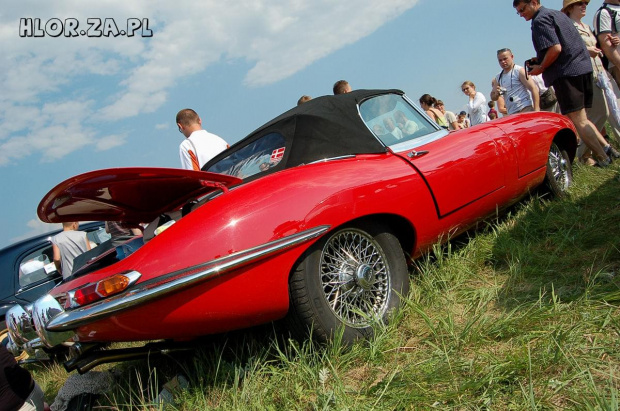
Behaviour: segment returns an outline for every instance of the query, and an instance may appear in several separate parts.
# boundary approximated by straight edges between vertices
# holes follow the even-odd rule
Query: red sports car
[[[74,274],[29,307],[14,306],[7,314],[12,349],[33,349],[72,343],[75,357],[67,367],[84,371],[99,363],[133,357],[134,352],[98,351],[97,346],[113,341],[172,340],[180,341],[283,319],[295,334],[327,340],[342,326],[345,342],[370,335],[376,322],[386,320],[409,289],[408,263],[437,242],[471,227],[474,223],[519,200],[534,188],[544,183],[553,194],[562,196],[572,181],[571,165],[577,146],[574,126],[564,116],[540,112],[509,116],[460,131],[448,132],[435,124],[399,90],[359,90],[348,94],[316,98],[277,117],[206,164],[202,171],[154,168],[107,169],[82,174],[59,184],[45,196],[38,207],[38,217],[47,222],[110,220],[146,225],[143,236],[114,239],[75,259]]]

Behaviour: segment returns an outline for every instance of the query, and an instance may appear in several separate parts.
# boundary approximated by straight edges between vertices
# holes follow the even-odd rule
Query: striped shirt
[[[584,43],[570,18],[560,11],[549,9],[541,6],[532,20],[532,41],[537,54],[538,61],[542,62],[549,47],[560,44],[562,48],[561,53],[555,61],[545,69],[542,75],[546,86],[552,85],[558,78],[578,76],[593,72],[589,54]]]

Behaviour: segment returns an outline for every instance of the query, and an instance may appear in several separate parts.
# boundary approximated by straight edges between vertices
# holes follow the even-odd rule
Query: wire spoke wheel
[[[569,189],[570,181],[568,173],[568,169],[570,166],[555,143],[553,143],[550,150],[549,155],[549,164],[553,178],[557,182],[559,186],[565,189]]]
[[[320,272],[322,288],[329,307],[342,322],[352,327],[364,327],[370,324],[374,319],[381,318],[387,309],[387,304],[390,291],[390,279],[386,258],[378,244],[364,232],[353,230],[346,230],[331,238],[323,248],[320,263]]]
[[[342,341],[347,344],[362,338],[369,338],[373,335],[376,324],[389,322],[393,312],[399,308],[402,295],[407,295],[409,290],[409,278],[404,254],[400,243],[389,227],[369,221],[345,226],[327,235],[308,249],[296,266],[289,280],[290,304],[285,322],[289,330],[300,339],[310,337],[323,343],[332,339],[342,329]]]
[[[572,165],[565,150],[562,150],[554,141],[551,145],[548,155],[546,175],[545,179],[546,185],[550,192],[557,197],[562,197],[566,195],[568,190],[572,183]]]

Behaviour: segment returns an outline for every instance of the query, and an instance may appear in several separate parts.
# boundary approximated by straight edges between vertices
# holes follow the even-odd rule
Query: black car
[[[57,230],[18,242],[0,250],[0,342],[4,342],[7,334],[6,330],[5,315],[8,309],[15,304],[27,305],[32,303],[62,281],[62,277],[54,265],[51,238],[62,230]],[[79,229],[86,232],[91,245],[97,245],[109,239],[110,235],[104,231],[104,222],[92,222],[80,225]]]

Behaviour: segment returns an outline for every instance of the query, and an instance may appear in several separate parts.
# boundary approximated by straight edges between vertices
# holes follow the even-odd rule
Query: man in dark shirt
[[[542,74],[546,87],[553,86],[562,113],[570,118],[583,142],[591,149],[601,167],[607,166],[611,161],[600,142],[605,140],[594,125],[588,120],[585,109],[592,106],[593,83],[592,78],[592,67],[589,54],[581,37],[570,19],[564,14],[559,11],[546,8],[540,5],[540,0],[513,0],[513,6],[519,15],[527,21],[531,20],[532,38],[533,44],[537,54],[537,63],[528,66],[530,75]]]

